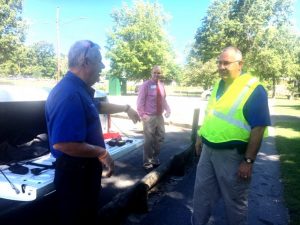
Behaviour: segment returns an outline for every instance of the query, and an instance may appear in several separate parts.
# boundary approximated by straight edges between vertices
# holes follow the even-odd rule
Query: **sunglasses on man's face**
[[[85,45],[86,49],[84,53],[84,59],[86,59],[87,54],[89,50],[90,49],[98,45],[96,44],[91,41],[87,41],[87,45],[86,46]]]

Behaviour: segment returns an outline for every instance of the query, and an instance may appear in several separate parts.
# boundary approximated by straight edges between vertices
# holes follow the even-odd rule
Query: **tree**
[[[217,70],[216,61],[213,59],[204,63],[201,61],[194,58],[194,59],[189,61],[189,62],[185,67],[184,73],[183,84],[187,86],[202,86],[205,90],[208,89],[213,86],[213,85],[219,76],[217,72]]]
[[[208,9],[207,16],[203,19],[202,26],[199,27],[196,34],[195,39],[196,40],[191,53],[195,56],[204,61],[206,61],[218,55],[222,49],[230,45],[237,46],[241,49],[245,56],[250,52],[257,50],[267,29],[271,27],[277,28],[288,25],[292,10],[292,0],[272,0],[268,1],[262,0],[241,0],[237,1],[233,0],[214,0]]]
[[[30,58],[29,60],[27,56],[28,52],[28,47],[26,47],[23,45],[19,45],[16,49],[13,55],[5,61],[4,63],[0,64],[0,70],[2,74],[2,75],[7,76],[7,75],[14,76],[21,75],[25,75],[26,67],[31,63]]]
[[[133,7],[129,8],[125,3],[121,9],[113,11],[112,15],[114,26],[108,36],[107,56],[110,60],[110,65],[111,69],[108,75],[112,77],[122,78],[126,80],[131,80],[135,81],[149,78],[152,66],[157,65],[162,65],[167,80],[177,80],[179,69],[175,64],[175,54],[172,50],[165,31],[163,27],[166,23],[167,19],[161,6],[156,3],[152,4],[148,2],[138,1],[134,1]]]
[[[22,9],[22,0],[0,0],[0,22],[1,20],[0,27],[0,65],[5,62],[9,59],[15,54],[16,50],[24,40],[24,35],[23,30],[24,26],[21,15]]]
[[[54,76],[56,69],[56,62],[54,49],[53,45],[45,42],[38,42],[33,45],[31,49],[31,53],[33,58],[34,58],[34,63],[33,65],[35,69],[32,72],[33,75],[38,77],[42,76],[43,77],[54,77]]]
[[[31,46],[20,45],[16,50],[14,55],[13,55],[4,63],[0,65],[0,69],[2,74],[15,76],[17,75],[39,77],[46,77],[50,78],[54,76],[56,69],[56,61],[55,56],[54,49],[53,45],[45,42],[39,42],[35,43]]]
[[[197,59],[204,62],[210,60],[218,55],[222,47],[226,46],[227,42],[225,38],[226,38],[225,29],[228,23],[229,19],[229,13],[232,1],[230,0],[220,1],[214,0],[208,8],[207,12],[207,16],[202,19],[202,25],[198,29],[195,36],[195,42],[191,50],[191,59]]]
[[[236,46],[243,52],[245,64],[245,70],[251,71],[262,79],[272,82],[273,89],[275,92],[275,85],[282,76],[292,76],[300,73],[296,70],[300,68],[296,66],[298,59],[296,49],[299,49],[295,40],[295,35],[292,34],[292,27],[290,21],[293,10],[293,0],[272,0],[268,1],[262,0],[215,0],[209,7],[207,15],[202,21],[202,25],[198,29],[195,38],[195,42],[190,54],[190,59],[197,59],[205,63],[210,60],[215,59],[223,48],[231,45]]]
[[[255,55],[250,53],[248,59],[254,66],[251,67],[251,71],[263,80],[266,80],[269,84],[270,88],[272,91],[272,97],[275,97],[276,91],[275,86],[282,80],[289,80],[291,83],[298,78],[296,78],[300,71],[299,68],[299,38],[288,29],[290,28],[282,27],[278,29],[272,28],[267,29],[262,39],[264,43],[260,43],[260,50]],[[291,85],[289,88],[292,93],[294,91]]]

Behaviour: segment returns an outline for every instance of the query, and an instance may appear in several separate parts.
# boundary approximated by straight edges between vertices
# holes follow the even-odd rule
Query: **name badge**
[[[152,85],[151,84],[150,89],[156,89],[156,85]]]

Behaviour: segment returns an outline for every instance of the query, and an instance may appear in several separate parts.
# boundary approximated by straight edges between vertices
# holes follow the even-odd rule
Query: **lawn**
[[[274,113],[275,115],[273,116],[275,124],[276,134],[276,146],[280,155],[282,177],[284,185],[284,194],[286,205],[289,210],[290,218],[291,220],[290,225],[300,225],[300,100],[295,100],[291,101],[287,100],[275,100],[273,107]]]

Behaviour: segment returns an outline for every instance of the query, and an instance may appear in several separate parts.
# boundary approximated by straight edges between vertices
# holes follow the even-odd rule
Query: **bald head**
[[[230,84],[241,74],[242,70],[243,63],[242,58],[242,54],[240,50],[238,48],[230,46],[224,49],[223,50],[220,55],[218,61],[218,70],[221,77],[225,82],[226,84]]]
[[[231,46],[224,48],[221,54],[224,53],[232,55],[235,59],[235,60],[240,61],[242,61],[242,55],[241,51],[238,48]]]

